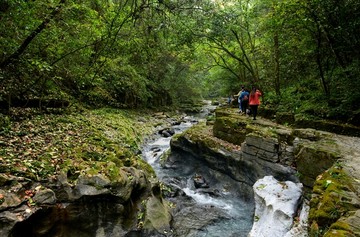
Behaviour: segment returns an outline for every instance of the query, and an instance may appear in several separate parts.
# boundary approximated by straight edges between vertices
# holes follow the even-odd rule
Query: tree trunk
[[[59,4],[53,10],[47,18],[43,20],[43,22],[33,31],[31,33],[23,42],[17,50],[2,62],[1,61],[0,68],[2,69],[6,67],[10,64],[17,60],[24,52],[29,45],[35,37],[43,31],[49,23],[60,11],[62,6],[66,1],[67,0],[60,0]]]
[[[279,96],[280,96],[281,92],[280,91],[280,76],[279,59],[279,45],[278,32],[276,31],[274,35],[274,50],[275,68],[275,80],[274,80],[276,95]]]
[[[321,41],[322,34],[320,25],[318,25],[317,45],[316,56],[316,61],[318,66],[320,78],[320,81],[323,89],[326,96],[329,97],[330,93],[325,77],[324,72],[322,65],[321,49],[322,39]]]

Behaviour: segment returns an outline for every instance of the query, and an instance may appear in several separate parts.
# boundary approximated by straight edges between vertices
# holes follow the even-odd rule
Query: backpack
[[[242,100],[245,101],[249,100],[248,99],[248,96],[246,95],[245,95]]]

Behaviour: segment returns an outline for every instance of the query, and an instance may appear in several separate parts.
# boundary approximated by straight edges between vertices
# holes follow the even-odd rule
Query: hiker
[[[260,104],[260,96],[262,96],[261,92],[254,86],[253,85],[249,98],[249,103],[252,115],[253,115],[253,120],[256,120],[257,113],[258,107]]]
[[[239,97],[238,98],[239,109],[238,113],[242,113],[244,111],[242,109],[240,96],[243,91],[245,90],[243,85],[242,88],[239,92],[238,94],[234,95],[235,96]]]
[[[241,108],[242,112],[246,115],[247,113],[249,102],[249,93],[245,88],[240,94]]]

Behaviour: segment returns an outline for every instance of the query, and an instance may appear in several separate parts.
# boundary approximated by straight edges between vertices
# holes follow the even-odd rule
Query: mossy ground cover
[[[93,173],[104,173],[109,177],[114,176],[111,167],[134,166],[152,173],[152,169],[136,154],[139,149],[144,137],[152,133],[155,121],[143,112],[131,110],[100,109],[96,110],[88,110],[81,112],[67,112],[59,114],[43,114],[32,111],[17,111],[17,116],[10,120],[7,126],[0,128],[0,173],[4,173],[28,178],[34,180],[47,180],[62,172],[66,173],[69,179],[75,178],[82,172],[87,171]]]

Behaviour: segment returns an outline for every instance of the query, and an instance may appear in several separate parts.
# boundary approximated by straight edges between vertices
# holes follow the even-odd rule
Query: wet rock
[[[185,152],[195,157],[199,160],[203,161],[205,166],[228,175],[237,181],[241,182],[250,186],[252,186],[258,179],[267,175],[271,175],[281,180],[285,180],[298,181],[298,177],[295,176],[296,171],[292,168],[279,163],[257,158],[255,148],[251,148],[255,154],[253,156],[252,153],[239,152],[235,150],[220,149],[216,147],[222,144],[217,144],[218,140],[215,138],[205,137],[211,141],[205,140],[203,134],[207,132],[195,127],[189,129],[189,134],[183,134],[178,137],[172,139],[170,144],[172,151],[176,151]],[[241,150],[250,150],[244,147],[248,145],[245,142],[241,148]],[[175,156],[168,159],[173,163],[176,161],[170,160],[175,158]],[[188,167],[184,167],[186,170]]]
[[[205,179],[205,178],[200,175],[195,175],[193,178],[195,188],[209,188],[209,186]]]
[[[170,137],[175,134],[175,130],[172,128],[164,128],[160,130],[159,129],[159,134],[160,134],[164,137]]]
[[[207,205],[201,206],[191,206],[183,207],[178,212],[174,214],[174,221],[173,225],[176,232],[176,236],[198,236],[197,233],[202,231],[207,226],[213,223],[222,219],[229,218],[228,214],[216,207]],[[203,214],[206,213],[206,215]]]
[[[164,197],[171,198],[182,196],[186,195],[184,191],[182,189],[184,186],[184,184],[182,184],[180,179],[174,178],[172,178],[168,180],[164,179],[164,185],[166,185],[166,188],[163,188],[162,193]]]
[[[161,150],[161,148],[160,148],[156,146],[157,147],[152,147],[150,150],[153,152],[160,152]]]
[[[162,199],[161,194],[159,183],[155,183],[151,189],[153,194],[147,199],[146,204],[145,212],[144,227],[148,232],[153,232],[161,234],[165,233],[170,232],[170,224],[172,217],[168,205],[166,201]]]
[[[197,192],[210,195],[212,197],[220,197],[221,195],[219,190],[217,189],[202,188],[198,188],[200,189],[197,189]]]
[[[171,125],[174,126],[180,125],[182,122],[181,120],[179,120],[171,122]]]

